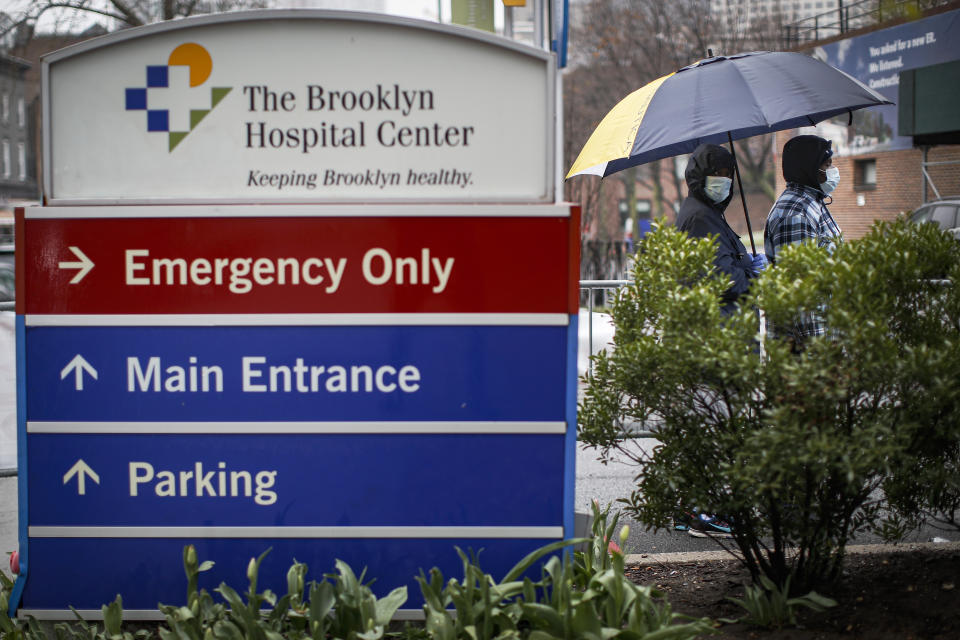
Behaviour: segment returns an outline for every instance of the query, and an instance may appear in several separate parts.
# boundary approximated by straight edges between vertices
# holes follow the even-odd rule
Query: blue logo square
[[[148,131],[169,131],[169,115],[168,110],[147,110],[147,117]]]
[[[147,66],[147,87],[168,87],[168,67],[164,65],[162,66]]]
[[[147,90],[144,88],[129,88],[125,90],[126,92],[126,110],[143,110],[147,108]]]

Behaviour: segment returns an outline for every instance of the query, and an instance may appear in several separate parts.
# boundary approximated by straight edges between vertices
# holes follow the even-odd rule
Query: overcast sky
[[[303,7],[341,9],[378,12],[434,21],[438,18],[438,1],[445,21],[450,21],[450,0],[268,0],[271,8]],[[80,30],[99,22],[110,28],[109,19],[87,12],[80,12],[51,10],[45,13],[37,29],[42,32]],[[14,17],[37,0],[0,0],[0,10]],[[92,0],[91,5],[107,8],[110,3],[105,0]]]

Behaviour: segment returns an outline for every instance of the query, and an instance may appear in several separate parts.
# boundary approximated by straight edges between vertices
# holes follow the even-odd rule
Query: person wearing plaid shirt
[[[774,265],[783,248],[795,243],[812,242],[832,253],[842,239],[841,231],[827,208],[832,199],[829,194],[835,189],[839,180],[839,170],[832,166],[831,142],[818,136],[802,135],[790,139],[784,147],[782,165],[786,188],[774,204],[766,220],[764,247],[768,261]],[[827,328],[822,314],[811,312],[801,314],[792,327],[768,327],[768,333],[792,340],[798,350],[807,338],[826,334]]]

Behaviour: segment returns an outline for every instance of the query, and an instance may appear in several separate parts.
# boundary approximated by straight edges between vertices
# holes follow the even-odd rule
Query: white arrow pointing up
[[[94,264],[77,246],[69,246],[68,249],[80,260],[76,262],[69,262],[63,261],[58,264],[59,268],[64,269],[79,269],[70,282],[71,285],[79,282],[93,268]]]
[[[83,373],[86,372],[94,379],[98,379],[98,373],[79,353],[61,370],[61,380],[65,379],[71,372],[75,373],[75,389],[79,391],[83,391]]]
[[[78,460],[63,477],[63,484],[67,484],[72,477],[76,474],[78,485],[78,495],[85,495],[85,483],[87,474],[97,485],[100,481],[98,474],[81,459]]]

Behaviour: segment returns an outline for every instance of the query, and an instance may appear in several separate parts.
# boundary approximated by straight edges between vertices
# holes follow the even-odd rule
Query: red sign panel
[[[575,313],[577,246],[571,239],[579,233],[577,217],[398,217],[70,218],[20,217],[23,248],[19,273],[26,283],[16,301],[21,314],[337,313]]]

